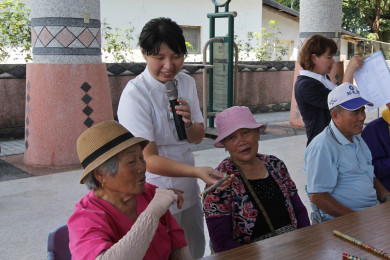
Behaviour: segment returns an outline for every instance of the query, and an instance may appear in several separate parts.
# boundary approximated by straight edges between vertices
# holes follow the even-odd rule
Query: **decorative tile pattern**
[[[131,63],[117,64],[114,63],[110,64],[106,64],[107,68],[107,73],[109,76],[138,75],[145,69],[145,63]],[[0,64],[0,79],[8,78],[21,79],[26,78],[26,64]],[[93,113],[93,109],[90,103],[92,101],[92,97],[88,93],[91,88],[92,87],[86,82],[79,87],[83,90],[83,95],[80,97],[85,105],[81,110],[87,118],[83,123],[88,127],[92,126],[94,122],[91,117]],[[280,103],[278,107],[274,104],[253,106],[251,109],[256,113],[278,111],[286,111],[290,110],[290,103]],[[29,104],[30,98],[29,91],[31,87],[27,82],[26,94],[25,127],[20,130],[25,133],[26,140],[25,145],[27,150],[28,144],[29,129],[28,127],[30,123],[30,108]],[[269,70],[274,67],[284,70],[288,70],[293,71],[295,68],[295,61],[290,62],[280,62],[284,66],[274,66],[277,62],[261,63],[263,64],[267,64],[267,69]],[[184,64],[183,72],[190,72],[197,73],[202,72],[201,66],[186,66],[188,63]],[[299,117],[299,113],[295,116]],[[247,68],[251,71],[252,69]]]
[[[86,104],[90,104],[88,103],[92,100],[92,96],[91,98],[88,94],[85,94],[82,98],[81,100]]]
[[[90,30],[87,27],[79,36],[79,38],[78,36],[79,41],[83,43],[85,47],[89,47],[94,39],[94,37]]]
[[[58,40],[54,38],[55,39],[52,39],[50,43],[45,47],[47,47],[51,49],[56,48],[62,48],[63,46]]]
[[[84,122],[84,123],[89,129],[93,124],[94,122],[89,116]]]
[[[260,113],[273,112],[290,111],[291,103],[276,103],[278,104],[273,104],[259,105],[249,106],[250,109],[252,113]]]
[[[16,78],[21,79],[26,78],[26,65],[24,64],[0,64],[0,78]]]
[[[89,85],[90,84],[84,83],[81,87],[82,90],[86,92],[88,92],[91,88],[91,86]]]
[[[100,20],[92,19],[91,18],[90,23],[84,23],[83,19],[71,18],[31,18],[32,32],[32,38],[33,54],[38,55],[101,55],[101,43]]]
[[[96,40],[98,45],[101,46],[102,45],[101,42],[101,31],[99,30],[95,38]]]
[[[31,30],[31,45],[34,46],[36,42],[37,38],[37,34],[35,30]]]
[[[85,92],[85,94],[81,99],[86,105],[85,107],[82,111],[87,117],[85,121],[83,122],[88,128],[92,126],[94,122],[90,117],[91,113],[92,115],[93,110],[88,104],[92,101],[92,97],[87,94],[87,93],[91,88],[91,86],[86,82],[84,82],[80,88]]]
[[[85,45],[82,43],[77,39],[76,39],[68,46],[66,47],[73,48],[85,48]]]
[[[239,72],[244,71],[295,71],[295,61],[281,61],[279,62],[246,62],[241,66],[237,67]],[[107,67],[108,75],[111,76],[136,75],[139,75],[145,69],[146,63],[106,63]],[[203,72],[202,65],[198,63],[185,63],[182,72],[189,74],[201,73]],[[261,68],[245,67],[245,64],[250,65],[263,65],[267,67]]]
[[[88,117],[93,111],[93,109],[87,105],[84,109],[83,111],[85,115],[86,114]]]
[[[78,37],[85,28],[83,27],[67,27],[68,30],[76,37]]]
[[[141,74],[144,70],[146,66],[146,63],[106,63],[107,70],[107,74],[110,76],[137,75]],[[282,62],[248,62],[245,64],[252,65],[257,64],[262,65],[266,65],[268,68],[260,69],[240,67],[239,71],[295,71],[295,61],[284,61]],[[25,64],[5,65],[7,64],[1,65],[0,63],[0,78],[25,78],[26,68]],[[194,63],[189,66],[185,62],[182,72],[189,74],[202,73],[202,67],[199,63],[199,66],[193,66],[197,64]],[[69,46],[71,47],[74,43],[78,41],[76,38],[73,43]]]
[[[58,35],[63,29],[64,31],[64,27],[62,26],[46,26],[45,29],[46,27],[48,31],[53,35]]]
[[[53,35],[51,35],[47,28],[43,28],[41,32],[38,37],[38,38],[43,45],[43,46],[47,46],[53,38]]]
[[[55,37],[59,42],[60,43],[61,43],[63,47],[68,47],[76,38],[67,28],[63,28]]]

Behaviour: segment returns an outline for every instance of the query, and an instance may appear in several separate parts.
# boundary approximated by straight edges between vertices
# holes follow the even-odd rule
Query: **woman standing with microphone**
[[[187,51],[182,30],[175,22],[168,18],[158,18],[150,20],[143,28],[139,38],[139,44],[142,54],[147,64],[145,71],[128,83],[121,96],[118,107],[118,116],[119,122],[135,135],[151,140],[144,150],[144,156],[147,166],[146,181],[162,188],[174,188],[183,190],[184,203],[181,210],[174,206],[170,208],[171,213],[185,232],[185,236],[193,258],[199,258],[203,256],[205,248],[204,228],[202,207],[199,196],[200,189],[196,178],[201,179],[209,185],[217,182],[224,174],[220,173],[209,167],[194,167],[194,157],[190,149],[190,143],[199,144],[202,140],[205,133],[195,82],[193,78],[181,72]],[[182,117],[185,129],[186,139],[180,140],[176,129],[174,117],[166,91],[166,84],[171,85],[173,80],[177,88],[178,96],[177,102],[181,104],[174,107],[175,112]],[[227,181],[223,188],[231,182]]]

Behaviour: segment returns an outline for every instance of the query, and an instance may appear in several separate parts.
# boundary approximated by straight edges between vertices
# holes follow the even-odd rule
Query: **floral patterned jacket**
[[[224,216],[232,216],[232,227],[233,239],[242,244],[250,243],[253,228],[257,217],[258,211],[252,203],[246,190],[242,179],[238,170],[233,164],[230,158],[225,158],[215,170],[229,174],[234,174],[235,176],[230,187],[222,191],[215,190],[215,191],[206,195],[203,202],[203,208],[206,219],[211,218],[216,218]],[[257,156],[265,165],[269,173],[275,180],[279,186],[285,198],[286,207],[290,217],[292,225],[297,229],[297,221],[290,198],[297,193],[297,189],[289,174],[285,164],[281,160],[276,157],[271,155],[257,154]]]

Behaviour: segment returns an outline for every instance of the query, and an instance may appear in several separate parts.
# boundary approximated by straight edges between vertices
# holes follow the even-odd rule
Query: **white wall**
[[[153,18],[160,17],[169,17],[180,25],[195,26],[201,26],[201,48],[209,38],[209,20],[206,15],[209,13],[214,13],[214,5],[211,0],[195,0],[197,1],[183,0],[100,0],[101,6],[101,22],[105,18],[112,27],[124,28],[128,28],[129,22],[135,27],[133,48],[137,48],[137,39],[140,32],[145,23]],[[262,0],[231,0],[229,7],[229,11],[236,11],[238,14],[235,20],[234,34],[241,40],[247,39],[247,32],[259,32],[262,27],[268,28],[268,20],[278,20],[281,33],[280,40],[293,41],[293,46],[289,60],[297,60],[299,49],[299,23],[275,12],[271,11],[267,8],[262,8]],[[216,36],[224,36],[227,34],[227,19],[217,19],[216,28]],[[347,55],[347,41],[342,39],[341,48],[341,60],[345,59]],[[20,0],[30,6],[32,0]],[[220,12],[224,12],[224,8],[220,8]]]
[[[134,38],[132,47],[138,49],[137,45],[139,33],[146,22],[153,18],[160,17],[168,17],[175,21],[180,25],[193,26],[201,26],[201,52],[204,45],[209,39],[209,19],[206,14],[215,12],[215,6],[211,0],[152,0],[100,0],[101,12],[101,22],[105,17],[108,24],[113,28],[119,28],[124,29],[129,27],[129,21],[135,28],[133,35]],[[246,37],[248,31],[257,31],[262,25],[262,0],[231,0],[229,7],[230,12],[236,11],[237,15],[234,20],[234,34],[241,38]],[[227,18],[216,19],[216,36],[226,36],[228,31],[228,25]],[[136,60],[143,60],[138,50],[135,50],[136,55],[131,56]],[[20,0],[31,7],[31,0]],[[198,55],[194,60],[200,60],[202,55]],[[225,8],[219,8],[219,12],[224,12]],[[220,3],[225,1],[219,0]]]
[[[101,20],[105,19],[112,27],[127,28],[129,21],[135,28],[134,37],[135,35],[134,46],[135,48],[138,36],[144,24],[153,18],[160,17],[168,17],[175,21],[180,25],[195,26],[201,26],[201,43],[202,49],[209,36],[209,20],[206,15],[209,13],[214,13],[215,7],[211,0],[182,1],[180,0],[101,0]],[[234,34],[246,36],[248,31],[254,31],[261,27],[262,7],[262,1],[256,0],[232,0],[229,5],[229,12],[236,11],[238,14],[234,21],[235,25],[235,30]],[[216,19],[216,36],[225,36],[227,33],[227,19]],[[225,8],[220,8],[219,12],[223,12]]]
[[[268,28],[268,21],[273,20],[279,21],[278,22],[281,33],[279,36],[279,40],[289,41],[293,41],[293,44],[289,59],[290,60],[297,60],[298,53],[299,49],[299,40],[300,42],[299,33],[299,22],[295,21],[284,16],[271,11],[267,8],[263,8],[262,27]]]
[[[341,39],[340,50],[340,61],[346,61],[348,57],[348,41],[344,39]]]

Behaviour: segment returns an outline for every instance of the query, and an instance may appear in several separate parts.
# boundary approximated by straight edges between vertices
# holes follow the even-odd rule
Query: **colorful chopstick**
[[[230,175],[228,174],[224,176],[225,177],[221,179],[216,183],[205,190],[200,194],[198,195],[201,197],[205,196],[208,192],[212,191],[222,184],[222,183],[228,179]]]
[[[342,259],[357,260],[367,260],[356,256],[351,255],[347,253],[343,253],[342,257],[344,258]]]
[[[390,259],[390,254],[383,251],[367,244],[361,241],[343,233],[339,231],[335,230],[333,230],[333,233],[343,238],[371,251],[378,254],[383,257],[387,259]]]

